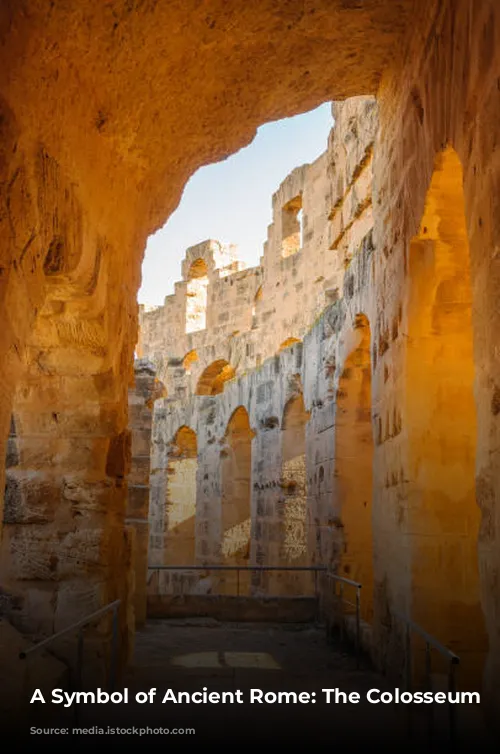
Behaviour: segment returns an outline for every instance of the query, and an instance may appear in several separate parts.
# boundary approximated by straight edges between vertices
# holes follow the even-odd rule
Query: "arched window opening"
[[[197,473],[197,437],[195,432],[187,426],[182,426],[178,430],[172,443],[168,455],[168,471],[165,518],[164,564],[177,565],[191,565],[195,563],[195,536]]]
[[[281,215],[282,223],[282,242],[281,247],[282,257],[286,258],[299,252],[302,247],[302,238],[303,234],[302,227],[303,223],[302,200],[302,195],[300,194],[288,202],[283,206]]]
[[[199,358],[196,350],[193,349],[185,355],[182,363],[183,367],[188,374],[190,374],[191,370],[193,364],[199,360]]]
[[[373,436],[371,416],[371,385],[370,326],[367,317],[361,314],[356,317],[355,326],[358,343],[346,360],[337,391],[335,433],[335,476],[334,483],[336,511],[340,519],[337,568],[339,575],[362,583],[361,616],[366,621],[371,623],[373,616],[373,549],[372,542]]]
[[[262,289],[262,285],[260,285],[255,294],[252,309],[252,317],[255,317],[256,315],[257,308],[258,302],[262,300],[263,293]]]
[[[225,382],[235,377],[235,370],[226,360],[216,360],[205,369],[199,378],[196,391],[196,395],[216,395],[223,392]]]
[[[223,563],[227,565],[248,565],[250,557],[251,507],[251,445],[254,434],[251,429],[248,414],[245,408],[240,406],[233,413],[227,427],[221,465],[222,493],[221,528],[222,539],[221,546]],[[220,580],[225,586],[224,590],[236,594],[236,575],[229,573]],[[242,572],[239,577],[239,593],[249,593],[250,575]]]
[[[487,638],[481,606],[477,549],[480,515],[475,489],[476,427],[477,422],[473,388],[474,370],[470,260],[463,191],[462,167],[455,150],[449,147],[437,156],[419,232],[411,243],[409,265],[411,287],[408,305],[408,331],[406,361],[405,428],[408,440],[408,455],[411,502],[408,531],[412,544],[412,618],[461,657],[461,682],[479,687],[487,648]]]
[[[209,280],[207,267],[204,259],[197,259],[191,265],[189,270],[186,295],[186,333],[190,333],[206,329],[206,320],[207,298]]]
[[[280,515],[279,565],[300,566],[308,565],[307,494],[306,455],[306,425],[310,415],[305,408],[302,394],[300,393],[289,400],[284,409],[281,434],[282,456]],[[310,593],[313,586],[310,574],[304,573],[286,573],[277,575],[276,579],[280,593],[300,595]]]

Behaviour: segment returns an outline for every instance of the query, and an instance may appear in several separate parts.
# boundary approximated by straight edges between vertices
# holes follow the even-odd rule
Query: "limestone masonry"
[[[6,642],[42,639],[118,599],[119,667],[130,659],[136,625],[144,621],[151,601],[172,605],[216,594],[227,601],[235,589],[265,611],[276,597],[306,601],[316,588],[325,601],[330,589],[305,572],[209,571],[209,565],[319,565],[362,582],[363,639],[379,669],[402,668],[406,615],[460,656],[461,687],[481,691],[481,707],[498,726],[500,675],[500,8],[497,0],[256,0],[250,3],[136,0],[3,1],[0,7],[0,440],[6,463],[1,466],[0,605]],[[175,294],[151,312],[137,307],[141,263],[147,239],[172,213],[192,172],[249,144],[261,124],[311,109],[334,101],[335,126],[323,156],[289,175],[273,197],[273,217],[259,267],[244,270],[233,250],[212,239],[188,250]],[[109,669],[112,619],[109,614],[93,634],[95,656]],[[425,671],[425,653],[417,651],[415,674]],[[177,565],[179,572],[149,569],[147,565]]]
[[[369,446],[354,446],[357,484],[366,479],[344,515],[335,482],[335,398],[345,365],[346,350],[360,349],[367,326],[359,312],[371,311],[370,280],[374,247],[371,186],[373,147],[378,120],[375,98],[354,98],[332,107],[335,120],[327,150],[314,163],[294,169],[273,196],[273,219],[259,267],[241,270],[233,248],[225,248],[216,241],[207,241],[187,250],[183,266],[183,279],[162,306],[148,311],[141,306],[138,352],[152,361],[168,395],[155,405],[151,480],[149,561],[151,565],[236,564],[285,565],[336,564],[346,536],[340,538],[340,518],[352,518],[357,531],[351,534],[341,573],[364,583],[367,613],[371,613],[371,586],[364,577],[371,574],[371,431],[358,438]],[[202,578],[186,571],[152,576],[150,590],[163,592],[218,592],[232,576],[213,573]],[[273,584],[254,573],[253,593],[311,592],[311,577],[280,573]],[[359,421],[370,424],[368,339],[366,364],[358,365],[367,384],[366,407]],[[353,391],[358,392],[357,375],[352,376]]]

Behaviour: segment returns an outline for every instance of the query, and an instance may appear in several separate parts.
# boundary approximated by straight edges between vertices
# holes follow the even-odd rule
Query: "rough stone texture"
[[[2,546],[2,585],[44,605],[42,625],[29,610],[20,617],[21,624],[48,632],[113,599],[130,600],[131,541],[125,526],[126,486],[123,482],[125,457],[117,461],[127,430],[127,390],[135,342],[140,263],[147,236],[162,224],[179,201],[185,181],[199,165],[218,159],[250,142],[261,122],[307,109],[331,97],[376,90],[383,69],[408,19],[410,0],[391,5],[375,0],[360,7],[343,1],[281,4],[267,0],[248,6],[217,1],[208,8],[195,2],[160,4],[147,0],[116,0],[97,6],[89,0],[55,6],[34,0],[6,1],[0,9],[0,292],[2,313],[0,431],[3,450],[13,410],[19,429],[19,460],[10,474],[43,521],[7,523]],[[362,40],[375,35],[380,44],[364,45]],[[125,638],[126,607],[121,618]]]
[[[347,333],[354,327],[347,298],[341,298],[346,268],[359,289],[367,285],[367,267],[372,252],[371,166],[378,111],[374,98],[357,98],[333,105],[336,122],[326,150],[313,164],[294,169],[273,196],[273,216],[260,267],[240,270],[234,248],[228,249],[211,240],[188,249],[183,264],[184,281],[175,284],[175,294],[166,298],[164,306],[140,311],[140,351],[153,361],[168,389],[168,397],[155,405],[151,486],[149,563],[174,566],[201,564],[299,566],[336,560],[346,538],[330,523],[340,517],[341,493],[332,508],[334,473],[334,384],[343,370],[341,328]],[[236,593],[236,575],[212,571],[201,574],[181,570],[177,572],[162,571],[150,582],[149,593]],[[239,573],[240,594],[252,588],[261,594],[311,594],[314,586],[311,574],[271,573]],[[190,281],[206,280],[197,314],[197,330],[193,329]],[[296,217],[302,207],[302,230]],[[371,426],[368,400],[368,433]],[[296,243],[292,254],[291,233]]]
[[[134,382],[128,393],[129,425],[131,441],[131,461],[128,479],[128,494],[125,524],[132,533],[134,573],[134,599],[135,625],[142,625],[146,618],[146,593],[149,529],[148,524],[149,502],[150,451],[152,418],[154,401],[166,394],[164,387],[155,375],[154,365],[144,359],[137,359],[134,365]]]
[[[372,342],[372,401],[376,439],[374,471],[374,617],[381,653],[392,606],[411,610],[414,593],[412,507],[418,499],[408,420],[411,404],[406,365],[411,294],[409,256],[411,240],[424,231],[420,226],[438,154],[448,143],[456,152],[463,170],[464,215],[469,247],[477,437],[475,457],[476,497],[481,513],[478,536],[481,601],[489,642],[486,689],[492,703],[500,699],[499,571],[500,481],[498,454],[498,301],[500,232],[499,61],[500,12],[494,0],[386,0],[232,4],[160,3],[136,1],[41,3],[36,0],[7,0],[0,8],[0,215],[1,377],[0,426],[4,444],[13,412],[20,444],[9,472],[10,500],[2,543],[2,581],[26,595],[23,621],[46,632],[117,596],[129,601],[132,562],[125,527],[126,486],[123,482],[127,424],[127,390],[134,346],[140,259],[147,235],[164,221],[178,201],[185,181],[198,165],[220,158],[249,142],[261,122],[305,110],[320,102],[358,94],[378,94],[380,125],[374,151],[374,254],[366,268],[366,253],[354,257],[344,286],[345,302],[325,315],[325,330],[337,332],[355,322],[355,313],[364,312],[370,323]],[[260,417],[269,429],[254,440],[270,463],[259,468],[259,485],[276,483],[279,423],[283,408],[281,389],[263,388]],[[307,410],[311,383],[323,378],[314,359],[307,367],[314,375],[303,382]],[[332,406],[327,402],[314,408],[327,436]],[[358,344],[339,334],[340,363]],[[200,504],[202,514],[218,493],[207,484]],[[217,395],[202,397],[206,427]],[[276,384],[273,361],[261,367],[271,386]],[[435,571],[434,552],[427,570],[426,583]],[[216,450],[203,464],[218,463]],[[228,414],[215,435],[222,437]],[[284,352],[276,363],[296,356]]]

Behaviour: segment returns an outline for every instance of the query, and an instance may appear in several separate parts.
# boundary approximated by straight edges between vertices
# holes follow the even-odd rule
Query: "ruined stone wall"
[[[369,324],[373,451],[372,541],[374,646],[379,664],[387,663],[401,628],[395,610],[409,614],[462,655],[464,684],[477,684],[484,667],[491,700],[498,691],[498,597],[495,578],[498,570],[497,439],[496,354],[497,222],[498,130],[497,126],[499,61],[495,51],[500,31],[498,12],[491,2],[429,2],[421,4],[404,47],[402,71],[384,76],[378,95],[379,123],[372,156],[356,153],[350,162],[337,155],[343,167],[332,180],[332,198],[328,230],[329,243],[343,243],[343,227],[360,238],[353,241],[340,282],[340,299],[302,339],[300,349],[303,362],[300,373],[306,407],[311,415],[307,425],[308,505],[311,555],[338,564],[342,548],[349,538],[343,515],[345,479],[337,479],[338,450],[345,442],[341,423],[336,421],[336,393],[357,384],[351,370],[361,369],[362,336],[359,325],[361,314]],[[254,488],[252,515],[264,543],[273,541],[272,527],[279,503],[281,421],[286,400],[282,386],[286,379],[271,371],[283,356],[226,386],[221,403],[237,388],[243,406],[249,397],[251,424],[256,433],[253,449]],[[373,189],[372,234],[363,229],[363,198],[359,200],[357,164],[372,160]],[[270,413],[251,408],[256,395],[241,387],[242,381],[262,380],[269,385],[252,383],[263,401],[267,390]],[[217,482],[206,484],[201,496],[217,509]],[[471,394],[475,402],[475,415],[465,424]],[[427,327],[427,343],[442,341],[441,350],[424,345]],[[295,255],[287,256],[281,272],[284,276]],[[475,459],[470,477],[463,476],[471,458]],[[288,378],[293,385],[297,367],[290,367]],[[264,545],[258,555],[267,560],[269,551]],[[351,138],[356,143],[356,123],[352,121]],[[200,423],[195,414],[182,419]],[[203,469],[212,469],[212,456]],[[266,429],[259,431],[257,415]]]
[[[7,0],[0,8],[0,249],[0,298],[3,328],[0,343],[0,438],[3,457],[13,412],[19,429],[19,461],[9,469],[10,510],[6,511],[2,545],[2,585],[20,596],[24,627],[42,636],[115,599],[129,603],[130,544],[125,531],[127,452],[127,390],[136,340],[136,296],[140,281],[140,264],[148,235],[163,224],[178,202],[187,179],[199,165],[217,160],[249,143],[262,122],[310,108],[333,96],[375,91],[380,73],[407,20],[410,0],[400,0],[396,17],[373,5],[362,13],[346,8],[341,28],[330,3],[318,5],[313,14],[304,14],[302,6],[285,9],[263,0],[251,10],[218,2],[209,11],[195,3],[172,5],[116,1],[97,5],[90,0],[60,6]],[[357,55],[358,40],[375,29],[382,42]],[[254,42],[263,27],[281,49],[277,57],[274,46]],[[300,86],[290,59],[301,61]],[[119,619],[125,638],[127,609]]]
[[[176,516],[174,510],[184,511],[187,482],[173,497],[171,479],[180,471],[176,453],[178,433],[187,427],[196,437],[197,467],[189,472],[197,478],[195,505],[195,556],[192,563],[231,564],[225,553],[224,500],[237,497],[233,483],[228,484],[228,466],[235,451],[228,446],[227,433],[235,413],[246,411],[253,436],[251,443],[251,501],[245,521],[237,522],[248,541],[248,564],[302,566],[312,563],[335,562],[342,545],[340,533],[332,528],[332,494],[334,475],[333,420],[337,356],[335,343],[346,317],[345,307],[356,289],[369,291],[369,265],[372,252],[371,179],[373,144],[378,123],[374,98],[357,98],[334,106],[335,123],[326,152],[313,163],[294,170],[273,197],[273,222],[270,226],[260,267],[217,277],[212,254],[220,246],[211,241],[189,249],[183,267],[186,278],[196,259],[208,270],[207,322],[216,325],[176,338],[185,325],[185,284],[177,284],[175,296],[167,298],[164,307],[141,313],[141,350],[155,361],[168,386],[168,395],[155,409],[152,464],[150,564],[178,565],[189,564],[172,543],[172,536],[182,536]],[[222,576],[213,571],[200,578],[187,571],[177,574],[166,572],[152,574],[151,590],[225,590]],[[311,575],[254,574],[252,588],[275,594],[309,593],[313,587]],[[205,386],[218,382],[217,369],[210,366],[228,362],[227,381],[219,381],[211,396]],[[174,310],[183,314],[167,328],[168,315]],[[296,216],[301,206],[303,214],[302,240]],[[343,294],[345,269],[348,273],[348,295]]]
[[[209,17],[203,4],[94,3],[89,0],[61,5],[6,1],[0,7],[0,203],[0,288],[2,313],[0,429],[4,449],[13,413],[19,451],[8,472],[2,548],[2,585],[19,594],[18,613],[25,629],[43,636],[117,597],[130,601],[131,546],[125,530],[127,451],[127,391],[136,336],[136,296],[142,252],[148,235],[159,227],[175,207],[187,179],[198,166],[217,160],[248,143],[261,123],[305,110],[327,100],[378,93],[380,120],[374,151],[373,243],[363,242],[340,283],[341,299],[303,339],[302,380],[308,419],[307,461],[314,541],[329,542],[330,529],[315,524],[332,507],[331,533],[340,532],[335,482],[335,393],[347,358],[360,349],[356,315],[363,312],[370,323],[374,449],[374,627],[382,661],[397,606],[427,620],[442,640],[453,639],[453,622],[463,648],[468,645],[459,627],[477,625],[477,583],[489,642],[486,689],[498,708],[500,650],[498,633],[499,595],[498,351],[499,141],[500,16],[494,0],[369,0],[362,4],[333,1],[279,4],[262,0],[249,5],[214,2]],[[418,313],[419,290],[410,284],[419,263],[425,301],[434,300],[442,335],[442,317],[469,312],[471,328],[474,390],[477,424],[473,488],[481,516],[463,515],[459,526],[440,535],[419,467],[429,469],[428,449],[443,441],[444,423],[430,424],[430,444],[411,428],[432,386],[432,403],[442,409],[438,394],[452,397],[448,378],[420,381],[412,348],[420,337]],[[251,415],[253,463],[263,488],[253,493],[252,508],[271,518],[279,497],[279,418],[298,381],[276,380],[273,369],[290,358],[290,374],[296,374],[297,345],[252,374],[239,375],[220,396],[200,396],[197,402],[205,449],[201,464],[200,542],[217,542],[219,488],[203,475],[218,468],[217,442],[230,419],[226,409],[214,433],[214,405],[246,400],[245,383],[258,393],[257,374],[263,378],[258,414]],[[454,150],[463,171],[463,212],[455,206],[455,223],[435,203],[435,185],[448,197],[458,181],[447,146]],[[465,227],[471,267],[448,279],[443,276],[458,229]],[[453,506],[446,473],[439,468],[439,499],[461,512],[471,489]],[[335,226],[350,205],[346,199],[330,207],[332,240],[346,238]],[[459,581],[459,598],[440,623],[439,610]],[[479,569],[461,557],[475,538],[479,545]],[[284,258],[282,273],[291,277],[298,254]],[[466,272],[470,278],[470,302],[460,291]],[[198,423],[176,406],[171,418]],[[453,453],[442,456],[453,470]],[[445,573],[449,584],[430,577]],[[425,598],[436,614],[424,613]]]
[[[225,361],[237,375],[254,368],[283,348],[301,340],[327,305],[340,297],[345,267],[372,226],[371,201],[371,164],[376,125],[376,109],[374,98],[354,98],[344,105],[334,105],[337,126],[332,131],[327,150],[312,164],[295,169],[283,182],[272,198],[273,216],[259,267],[237,271],[238,263],[232,248],[232,264],[228,264],[228,251],[216,241],[207,241],[187,250],[183,266],[183,281],[175,284],[175,295],[166,297],[164,306],[149,310],[141,306],[139,351],[153,360],[171,398],[186,399],[199,393],[198,384],[204,372],[216,361]],[[190,274],[196,264],[203,265],[207,275],[206,326],[190,332],[188,308],[196,293],[189,294]],[[302,233],[296,216],[302,211]]]

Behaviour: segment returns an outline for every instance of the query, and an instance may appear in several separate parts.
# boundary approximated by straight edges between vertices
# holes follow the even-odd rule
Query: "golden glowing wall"
[[[408,322],[408,344],[406,360],[406,415],[409,480],[411,484],[409,542],[412,552],[412,597],[414,618],[462,658],[461,678],[480,681],[487,646],[480,597],[477,544],[481,513],[476,501],[475,480],[477,425],[473,386],[474,367],[469,247],[465,220],[461,165],[455,150],[447,148],[437,156],[419,232],[411,244],[409,261],[411,286]]]

